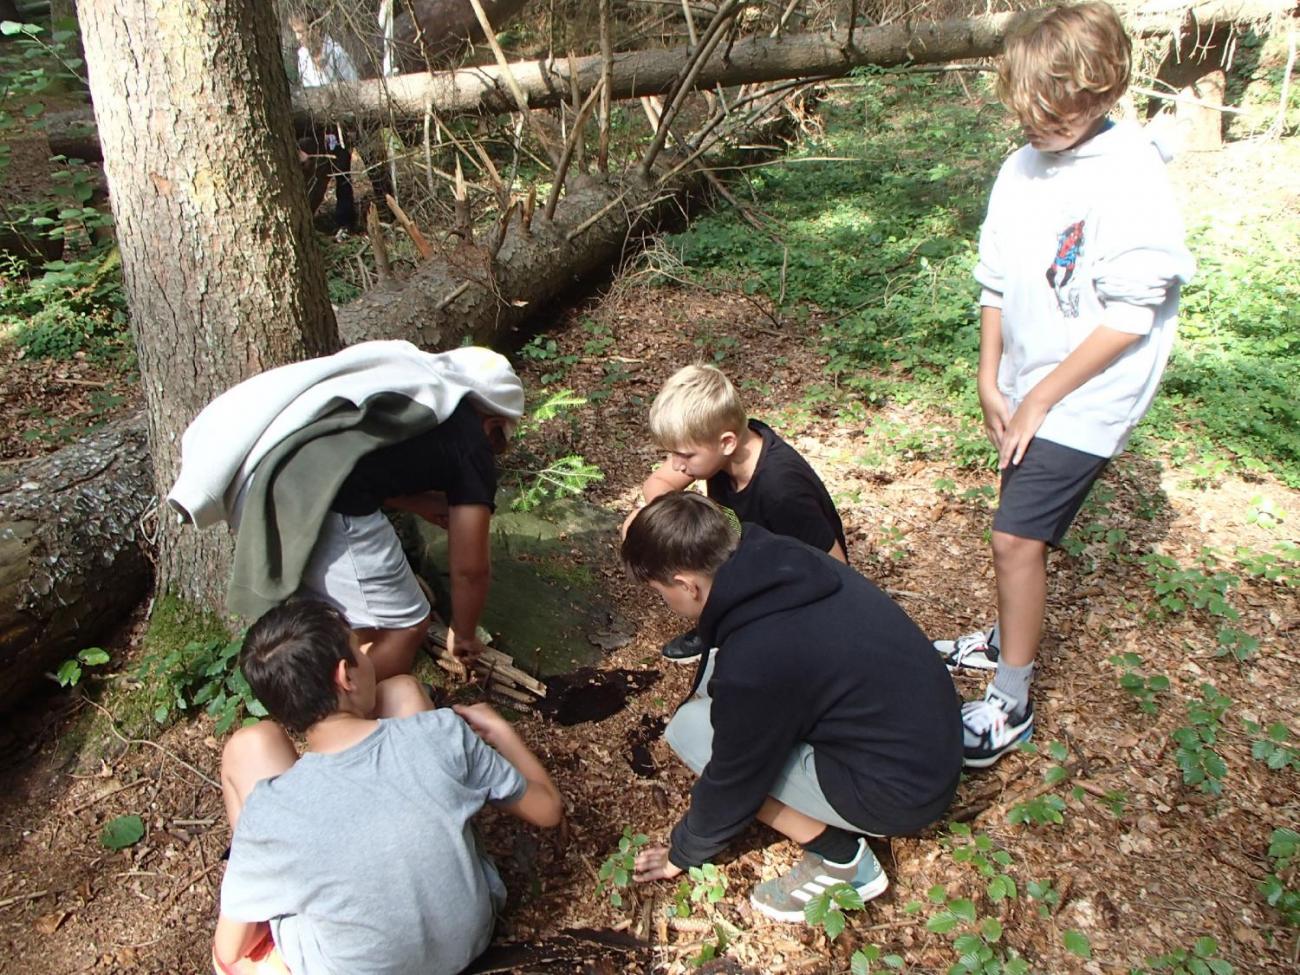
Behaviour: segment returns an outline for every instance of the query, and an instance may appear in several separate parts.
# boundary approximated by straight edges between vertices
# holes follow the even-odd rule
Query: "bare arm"
[[[644,499],[648,503],[660,496],[667,493],[683,490],[692,484],[694,480],[688,475],[673,469],[671,458],[664,461],[643,483],[642,492]]]
[[[440,491],[430,491],[415,494],[392,497],[384,500],[384,505],[390,508],[410,512],[431,523],[446,529],[448,525],[449,510],[445,493]]]
[[[828,552],[829,555],[844,564],[847,564],[847,557],[845,551],[837,539]]]
[[[552,827],[558,824],[563,813],[563,803],[558,790],[543,766],[509,723],[486,703],[467,706],[455,706],[454,710],[465,720],[480,738],[514,766],[527,782],[527,788],[521,799],[501,807],[525,821],[541,827]]]
[[[1103,371],[1121,354],[1142,339],[1142,335],[1119,331],[1099,324],[1087,338],[1029,392],[1007,425],[1000,444],[999,467],[1004,469],[1010,464],[1019,464],[1028,446],[1050,409],[1066,396]]]
[[[449,648],[457,656],[474,655],[483,649],[475,636],[491,583],[489,538],[491,511],[486,505],[454,505],[449,508],[448,525],[451,589],[451,610]]]
[[[244,922],[236,921],[223,914],[219,916],[214,939],[214,953],[219,961],[228,966],[232,966],[247,954],[256,944],[262,934],[260,922]]]
[[[1009,406],[997,383],[998,370],[1003,350],[1001,327],[1001,307],[981,306],[981,335],[978,374],[978,387],[979,399],[984,417],[986,433],[994,446],[1000,450],[1004,431],[1010,419]]]

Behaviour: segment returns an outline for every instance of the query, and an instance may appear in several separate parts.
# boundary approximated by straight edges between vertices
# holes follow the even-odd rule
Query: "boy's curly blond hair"
[[[1108,3],[1097,1],[1053,8],[1041,16],[1032,17],[1007,39],[998,73],[997,94],[1028,130],[1045,134],[1057,132],[1082,116],[1100,118],[1117,102],[1129,85],[1132,64],[1131,41],[1114,9]]]
[[[723,433],[732,432],[739,436],[746,429],[748,418],[735,387],[716,366],[692,365],[681,369],[667,380],[653,402],[650,410],[649,421],[652,436],[657,446],[669,451],[688,446],[712,445]]]

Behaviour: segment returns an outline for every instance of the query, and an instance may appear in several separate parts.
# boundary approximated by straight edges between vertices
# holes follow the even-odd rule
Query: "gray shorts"
[[[1097,478],[1101,475],[1109,459],[1036,437],[1030,443],[1019,465],[1010,465],[1002,472],[1000,500],[993,524],[994,530],[1019,537],[1043,541],[1054,547],[1059,546]]]
[[[833,807],[822,792],[816,773],[814,751],[811,745],[800,742],[790,753],[769,793],[776,800],[819,822],[857,833],[865,832],[862,828],[845,820]],[[711,758],[713,731],[710,718],[711,700],[706,693],[713,666],[715,650],[711,650],[695,694],[680,707],[665,729],[664,738],[673,750],[698,776]]]
[[[430,606],[406,558],[395,530],[382,511],[358,517],[329,512],[304,572],[300,593],[320,599],[336,607],[354,628],[400,629],[420,624],[430,612]]]

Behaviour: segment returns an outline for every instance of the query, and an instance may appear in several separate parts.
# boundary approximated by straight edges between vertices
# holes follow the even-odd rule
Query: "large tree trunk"
[[[263,0],[79,0],[91,87],[137,349],[157,495],[165,495],[179,470],[181,432],[203,406],[219,392],[265,369],[333,350],[338,342],[320,256],[316,249],[290,122],[289,97],[272,6]],[[226,533],[185,530],[165,517],[159,527],[158,586],[209,606],[221,606],[232,549]]]
[[[0,708],[6,708],[46,670],[52,670],[64,658],[89,645],[118,623],[127,610],[145,594],[151,574],[150,562],[138,537],[140,517],[153,505],[154,488],[143,421],[139,416],[112,424],[73,445],[28,464],[0,480]]]
[[[927,23],[900,21],[885,26],[856,28],[850,45],[848,31],[751,38],[719,46],[692,81],[696,90],[797,78],[839,77],[859,67],[942,63],[997,55],[1008,31],[1023,14],[1011,13]],[[315,88],[295,93],[295,108],[313,115],[342,118],[378,114],[421,118],[430,109],[444,116],[457,113],[499,114],[518,110],[505,70],[496,65],[482,65],[456,71],[406,75],[375,81]],[[1122,6],[1132,30],[1143,35],[1177,32],[1187,16],[1195,16],[1197,24],[1250,21],[1286,12],[1293,0],[1209,0],[1173,7],[1162,0],[1142,0]],[[579,58],[514,63],[508,69],[532,108],[554,107],[590,92],[601,78],[602,58],[597,55]],[[683,75],[695,52],[690,48],[615,52],[610,77],[610,97],[623,99],[666,93]]]

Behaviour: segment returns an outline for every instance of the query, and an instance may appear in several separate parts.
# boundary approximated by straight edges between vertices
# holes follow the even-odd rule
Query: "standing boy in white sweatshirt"
[[[951,667],[997,669],[984,699],[963,705],[965,765],[986,768],[1033,732],[1033,711],[1029,690],[1045,612],[1047,549],[1059,543],[1108,460],[1120,451],[1151,402],[1173,343],[1180,286],[1194,271],[1162,157],[1139,127],[1106,118],[1130,81],[1131,43],[1113,8],[1101,1],[1057,8],[1035,18],[1008,39],[999,72],[998,94],[1019,119],[1029,142],[1005,161],[993,189],[981,235],[977,279],[983,288],[978,388],[987,432],[997,451],[1003,481],[992,536],[999,619],[993,630],[935,644]]]

